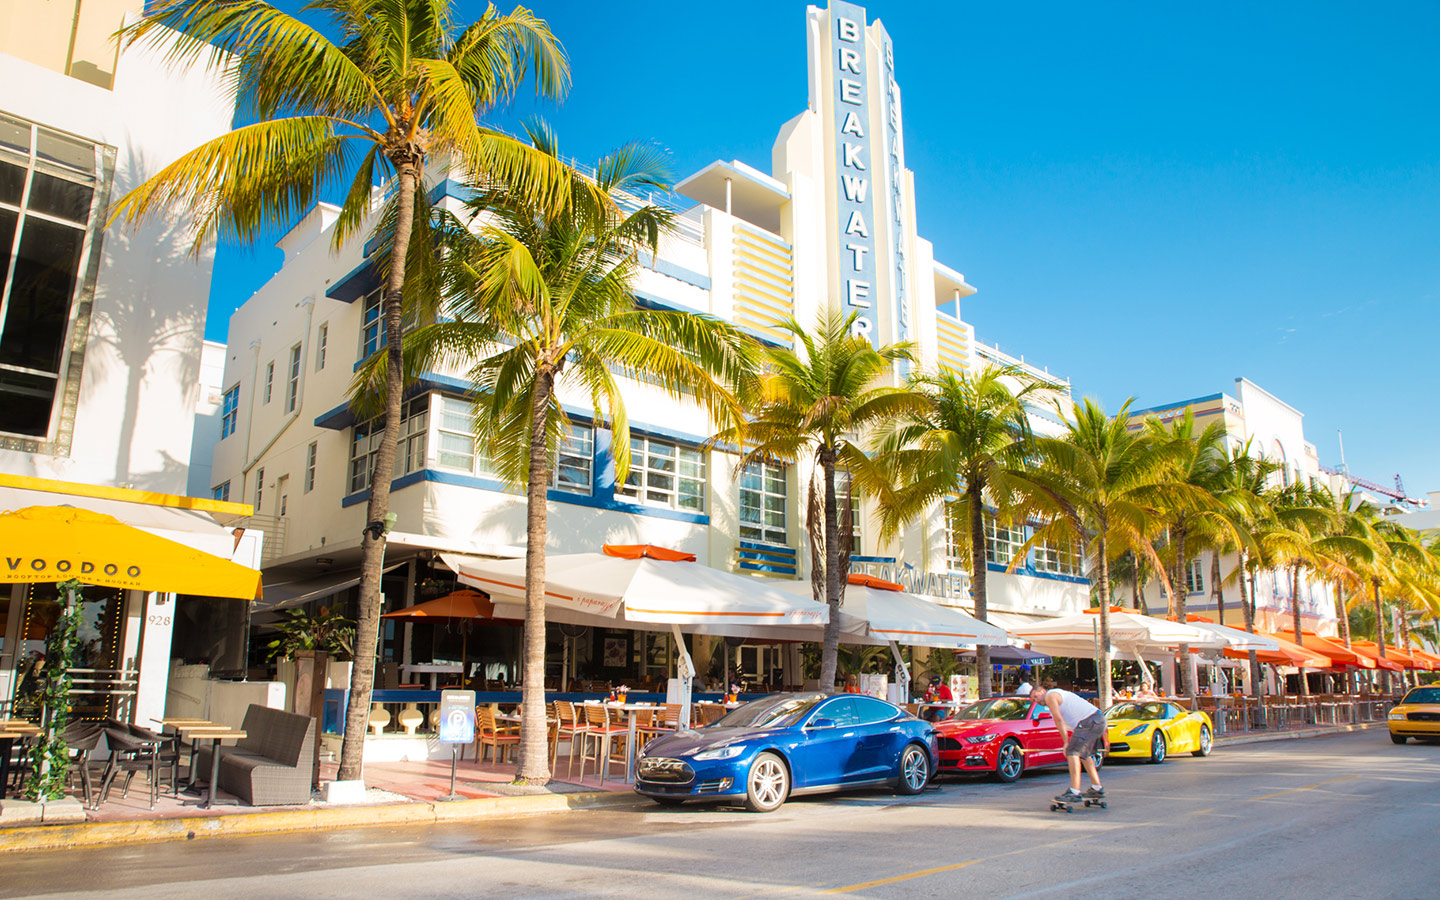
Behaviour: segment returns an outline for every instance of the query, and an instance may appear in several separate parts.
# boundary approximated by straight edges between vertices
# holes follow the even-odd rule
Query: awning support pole
[[[893,640],[888,642],[895,665],[894,674],[897,691],[898,702],[903,703],[909,702],[910,694],[910,684],[911,680],[909,671],[901,652],[899,644]]]
[[[677,673],[680,691],[680,712],[679,721],[682,728],[688,728],[691,721],[692,683],[695,672],[693,661],[683,641],[683,636],[677,624],[672,624],[672,632],[677,652]]]
[[[1153,680],[1147,664],[1138,648],[1134,651],[1134,655],[1140,666],[1141,672],[1142,684],[1151,686],[1153,690]]]

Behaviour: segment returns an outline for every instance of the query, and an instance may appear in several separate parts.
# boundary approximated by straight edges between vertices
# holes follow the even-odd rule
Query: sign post
[[[462,799],[455,790],[459,751],[461,746],[475,741],[475,692],[467,690],[443,690],[441,694],[438,740],[452,745],[452,764],[449,794],[438,799],[447,801]]]

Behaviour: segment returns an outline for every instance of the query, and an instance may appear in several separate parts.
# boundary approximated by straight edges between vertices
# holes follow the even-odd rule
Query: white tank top
[[[1082,721],[1098,712],[1098,708],[1076,694],[1062,689],[1054,689],[1053,693],[1060,694],[1060,714],[1068,728],[1073,728]]]

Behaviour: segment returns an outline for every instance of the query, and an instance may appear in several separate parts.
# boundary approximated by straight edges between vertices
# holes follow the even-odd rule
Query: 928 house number
[[[158,615],[152,614],[147,616],[147,624],[159,627],[169,627],[172,621],[172,617],[168,615]]]

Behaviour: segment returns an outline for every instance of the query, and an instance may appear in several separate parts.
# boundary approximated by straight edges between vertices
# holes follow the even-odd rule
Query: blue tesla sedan
[[[937,738],[932,726],[892,704],[872,697],[850,694],[801,693],[771,695],[742,705],[707,727],[661,736],[645,747],[639,760],[635,790],[663,805],[677,805],[687,800],[742,800],[751,811],[768,812],[778,808],[789,796],[888,784],[904,795],[923,791],[938,763]]]

